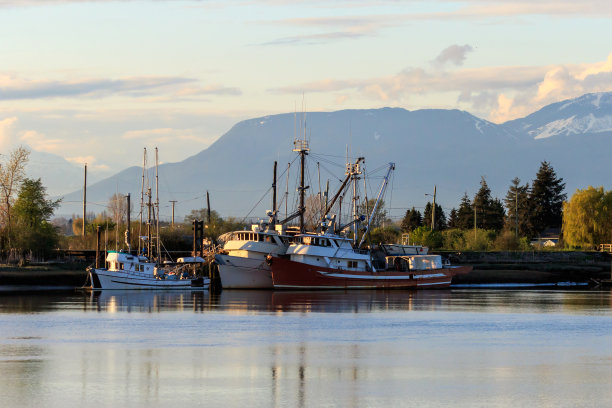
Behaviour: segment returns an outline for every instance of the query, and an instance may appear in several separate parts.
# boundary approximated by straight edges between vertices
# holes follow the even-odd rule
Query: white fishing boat
[[[95,290],[106,289],[120,290],[131,289],[138,289],[142,290],[151,289],[204,289],[208,288],[210,281],[208,277],[195,277],[192,272],[194,263],[171,263],[159,264],[143,256],[132,255],[125,252],[109,251],[106,258],[107,268],[89,268],[89,277],[91,284],[90,288]]]
[[[218,238],[223,243],[223,252],[215,255],[215,261],[218,267],[222,289],[273,289],[270,266],[266,263],[266,256],[271,255],[277,256],[284,254],[292,239],[291,235],[287,234],[286,223],[301,214],[299,210],[280,221],[277,218],[278,211],[276,205],[276,175],[277,163],[275,161],[272,188],[273,193],[272,204],[272,210],[267,211],[268,221],[252,225],[250,231],[246,230],[227,233]]]
[[[126,231],[126,241],[127,251],[107,251],[104,267],[100,265],[100,249],[96,250],[96,266],[87,268],[89,284],[85,287],[95,290],[113,290],[138,289],[142,290],[161,289],[190,289],[194,288],[205,289],[209,287],[210,278],[202,276],[196,276],[196,266],[205,262],[203,258],[188,258],[173,262],[161,261],[161,242],[159,236],[159,203],[157,165],[157,147],[155,151],[156,161],[155,168],[156,190],[157,195],[155,203],[152,202],[151,188],[145,183],[146,167],[146,148],[144,155],[140,226],[143,227],[144,199],[146,194],[147,200],[148,218],[146,222],[146,236],[140,235],[138,255],[132,253],[130,243],[130,227]],[[130,226],[130,207],[128,194],[127,217],[127,225]]]
[[[279,225],[278,232],[254,223],[250,231],[234,231],[221,237],[225,242],[223,249],[225,253],[215,254],[215,261],[218,266],[221,284],[224,289],[269,289],[273,288],[270,268],[266,262],[266,255],[281,255],[285,253],[291,238],[283,233],[283,228]]]

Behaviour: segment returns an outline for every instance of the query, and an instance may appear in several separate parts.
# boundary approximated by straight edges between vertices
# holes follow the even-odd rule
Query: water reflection
[[[407,290],[373,291],[268,291],[228,290],[217,293],[199,290],[187,291],[136,291],[50,292],[14,293],[0,292],[0,313],[34,313],[73,309],[111,313],[143,313],[224,311],[241,314],[262,312],[277,313],[289,312],[304,313],[366,313],[392,311],[434,311],[521,312],[608,313],[612,305],[611,290],[536,290],[454,289],[450,290],[414,291]]]
[[[538,291],[468,290],[435,291],[361,291],[335,292],[225,291],[216,295],[204,291],[112,292],[0,295],[0,392],[2,407],[209,406],[241,407],[328,406],[356,407],[413,405],[422,407],[449,406],[604,406],[612,396],[609,384],[612,379],[612,311],[610,291]]]

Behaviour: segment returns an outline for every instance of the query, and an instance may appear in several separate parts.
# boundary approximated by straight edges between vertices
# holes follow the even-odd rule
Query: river
[[[437,291],[280,292],[270,291],[225,291],[217,295],[199,291],[190,292],[16,293],[0,292],[0,407],[68,408],[73,407],[431,407],[608,407],[612,398],[612,302],[611,291],[553,290],[454,289]]]

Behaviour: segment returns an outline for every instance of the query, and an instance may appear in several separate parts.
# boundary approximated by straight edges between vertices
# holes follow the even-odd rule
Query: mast
[[[143,167],[142,179],[141,190],[140,213],[139,235],[138,244],[138,255],[140,255],[141,251],[142,228],[143,227],[144,199],[145,178],[146,160],[146,147],[144,148]]]
[[[125,235],[125,238],[128,250],[128,253],[131,253],[131,233],[130,229],[131,217],[130,211],[131,207],[131,197],[129,192],[126,197],[127,199],[127,227]]]
[[[320,164],[321,163],[317,162],[318,186],[319,190],[318,194],[319,206],[319,214],[322,214],[323,212],[323,208],[322,204],[323,200],[322,201],[321,183],[320,168]]]
[[[304,233],[305,229],[304,217],[305,211],[305,190],[309,188],[305,184],[305,157],[309,151],[308,141],[306,139],[304,134],[304,140],[296,139],[294,142],[294,147],[293,151],[300,153],[300,185],[298,189],[299,193],[299,205],[298,209],[300,224],[299,223],[300,233]]]
[[[331,210],[340,196],[342,192],[348,183],[351,179],[351,173],[347,168],[346,176],[342,184],[335,195],[334,196],[326,207],[326,209],[321,218],[322,222],[323,221],[325,217]],[[360,162],[364,161],[364,157],[359,157],[355,163],[356,167]]]
[[[83,198],[83,214],[82,237],[85,237],[86,233],[85,234],[86,226],[86,206],[87,176],[87,163],[85,163],[84,168],[84,177]]]
[[[273,192],[272,203],[272,224],[274,225],[276,224],[277,216],[277,183],[276,185],[277,177],[277,161],[274,161],[273,174],[273,179],[272,188]]]
[[[358,213],[357,202],[359,197],[357,195],[357,183],[359,179],[360,170],[358,161],[353,165],[347,162],[347,170],[351,175],[353,183],[353,196],[352,201],[353,219],[353,223],[352,227],[354,238],[353,236],[353,241],[356,245],[357,241],[358,223]]]
[[[288,163],[286,180],[286,184],[285,201],[285,218],[289,217],[288,216],[288,201],[289,191],[288,193],[289,185],[289,179],[290,169],[291,163]]]
[[[152,247],[151,243],[152,237],[151,225],[152,207],[151,188],[149,187],[148,186],[146,195],[148,196],[148,201],[147,206],[148,210],[147,227],[147,256],[150,260]]]
[[[156,234],[157,254],[157,258],[158,263],[161,263],[161,245],[159,237],[159,191],[158,168],[158,149],[159,148],[155,147],[155,168],[156,190],[156,195],[155,210],[154,215],[156,219]]]
[[[366,230],[363,235],[359,243],[358,248],[362,245],[366,237],[369,232],[371,223],[376,212],[379,204],[388,184],[389,178],[391,173],[395,167],[395,163],[389,163],[389,168],[387,173],[383,181],[376,200],[375,204],[369,217]]]

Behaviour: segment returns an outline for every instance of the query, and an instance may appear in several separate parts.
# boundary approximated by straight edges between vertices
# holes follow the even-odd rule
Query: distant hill
[[[350,156],[365,156],[368,171],[383,167],[389,162],[397,163],[391,190],[385,201],[393,208],[392,214],[398,216],[408,207],[423,207],[436,184],[438,196],[437,200],[444,208],[456,207],[465,191],[472,197],[479,187],[480,177],[484,175],[494,195],[503,199],[512,178],[519,177],[524,182],[532,182],[542,160],[549,161],[559,176],[564,178],[568,195],[588,185],[603,185],[610,189],[610,179],[612,143],[612,93],[587,94],[579,98],[550,105],[524,118],[497,125],[460,110],[425,110],[409,111],[397,108],[306,113],[306,133],[311,147],[310,164],[320,162],[322,184],[329,178],[333,186],[343,175],[342,164],[348,148]],[[177,200],[177,214],[181,217],[192,209],[205,207],[205,191],[210,190],[212,206],[222,215],[244,216],[255,206],[271,184],[273,161],[279,160],[279,175],[295,157],[292,151],[295,134],[301,132],[303,115],[279,114],[239,122],[208,148],[180,162],[164,164],[159,167],[161,214],[167,219],[170,213],[169,200]],[[143,169],[133,166],[88,187],[88,201],[96,202],[91,211],[100,211],[114,192],[131,193],[139,201]],[[66,203],[58,213],[79,213],[82,189],[64,196]],[[309,175],[311,192],[319,191],[316,165],[311,165]],[[267,196],[251,215],[260,217],[270,206]],[[368,195],[374,195],[379,180],[375,180]],[[297,165],[292,165],[291,178],[297,176]],[[284,178],[279,178],[279,190],[284,189]]]

